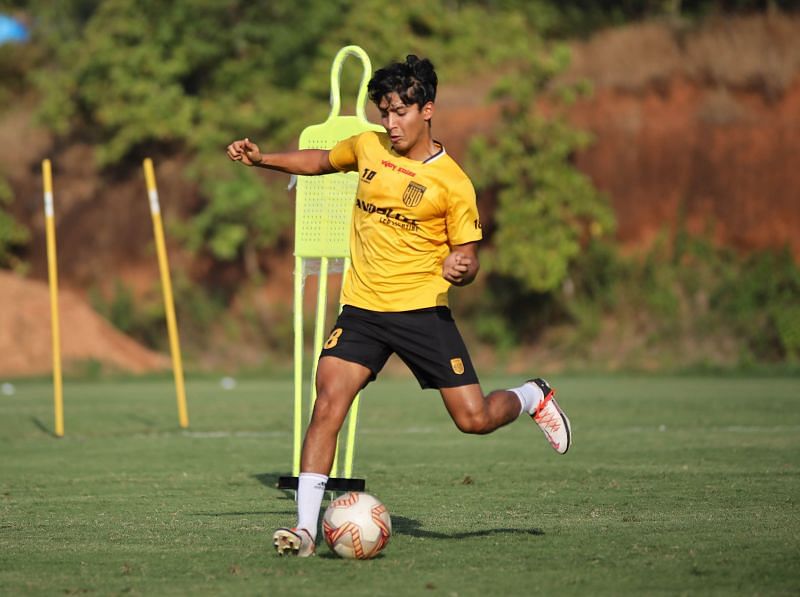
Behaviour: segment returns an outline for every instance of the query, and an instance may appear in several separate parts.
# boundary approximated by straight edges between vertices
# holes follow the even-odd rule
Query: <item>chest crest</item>
[[[424,194],[427,189],[422,185],[415,182],[409,182],[403,193],[402,200],[405,205],[410,208],[416,207],[421,201]]]

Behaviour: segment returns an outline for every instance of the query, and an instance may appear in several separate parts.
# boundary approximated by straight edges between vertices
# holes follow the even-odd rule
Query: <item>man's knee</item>
[[[341,418],[343,418],[342,413],[346,414],[349,403],[349,401],[346,395],[328,390],[324,387],[318,388],[317,397],[314,403],[311,420],[311,424],[322,424],[328,422],[332,423]]]
[[[490,433],[493,429],[490,424],[488,417],[485,412],[475,412],[471,413],[462,413],[454,419],[457,427],[461,432],[469,434],[485,434]]]

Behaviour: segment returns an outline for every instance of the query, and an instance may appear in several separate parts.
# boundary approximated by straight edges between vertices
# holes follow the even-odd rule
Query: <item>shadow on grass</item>
[[[277,489],[279,478],[288,473],[273,473],[261,473],[252,475],[251,478],[256,479],[260,483],[266,487],[274,489]]]
[[[128,414],[127,417],[131,420],[142,424],[148,428],[156,428],[158,424],[153,418],[149,418],[136,414]]]
[[[475,537],[484,537],[499,534],[515,534],[539,536],[545,535],[543,530],[536,528],[525,529],[521,528],[497,528],[455,533],[449,534],[435,531],[425,530],[419,520],[391,514],[393,532],[414,537],[440,539],[461,539]],[[278,479],[283,474],[275,473],[259,473],[251,476],[263,485],[272,489],[277,489]],[[294,490],[281,490],[285,496],[294,499]],[[256,514],[254,513],[229,513],[223,515]]]
[[[425,530],[419,520],[396,515],[391,515],[393,533],[406,535],[423,538],[444,539],[461,539],[475,537],[483,537],[498,534],[515,534],[541,536],[545,534],[541,529],[535,528],[528,529],[516,528],[497,528],[455,533],[444,533],[435,531]]]
[[[53,437],[56,437],[54,431],[46,425],[41,420],[36,417],[31,417],[31,420],[34,426],[42,432]]]
[[[279,478],[288,474],[289,473],[261,473],[252,475],[253,478],[266,487],[280,491],[284,496],[293,500],[295,499],[295,491],[286,489],[278,489]]]
[[[219,512],[196,512],[190,513],[194,516],[215,517],[259,516],[272,515],[283,515],[292,516],[296,514],[295,509],[290,510],[272,511],[241,511]]]

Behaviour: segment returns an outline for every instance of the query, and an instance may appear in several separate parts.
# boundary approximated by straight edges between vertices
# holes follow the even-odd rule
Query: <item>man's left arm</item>
[[[442,274],[447,281],[456,286],[464,286],[472,282],[475,278],[479,270],[478,249],[478,242],[472,242],[454,246],[451,252],[445,259],[443,263]]]

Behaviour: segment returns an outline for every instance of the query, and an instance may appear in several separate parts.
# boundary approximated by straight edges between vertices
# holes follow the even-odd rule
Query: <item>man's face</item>
[[[388,133],[395,151],[404,156],[418,144],[428,140],[429,122],[433,112],[433,103],[429,102],[421,108],[416,104],[406,105],[395,91],[383,98],[378,105],[382,124]]]

